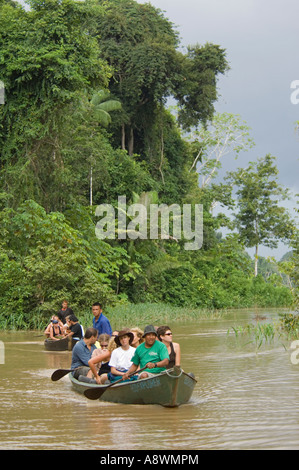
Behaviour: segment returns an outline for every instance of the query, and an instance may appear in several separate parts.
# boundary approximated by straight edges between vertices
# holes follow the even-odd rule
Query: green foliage
[[[84,228],[80,231],[74,228],[62,213],[46,213],[44,209],[33,201],[26,201],[16,211],[7,209],[0,212],[1,224],[1,239],[0,300],[1,322],[12,314],[17,317],[21,315],[28,324],[33,327],[31,318],[36,318],[38,313],[41,320],[58,309],[63,298],[71,299],[74,310],[79,312],[89,307],[92,299],[101,299],[104,303],[116,301],[116,297],[111,286],[112,279],[117,276],[122,266],[128,264],[126,252],[120,247],[113,248],[104,242],[97,239],[93,230],[89,231],[93,226],[92,220],[86,209],[77,210],[73,208],[68,215],[70,221]]]
[[[224,50],[211,44],[190,47],[186,56],[177,50],[179,44],[178,35],[170,21],[164,17],[163,13],[148,3],[140,4],[131,0],[112,0],[108,2],[104,0],[98,3],[105,6],[105,14],[98,19],[99,43],[102,55],[113,69],[113,73],[110,83],[110,91],[123,103],[123,112],[115,122],[113,127],[115,134],[122,142],[122,147],[127,149],[131,155],[134,151],[145,153],[152,150],[148,143],[149,136],[159,119],[155,113],[168,96],[174,96],[180,108],[180,120],[186,128],[212,118],[214,110],[213,105],[217,97],[216,84],[217,75],[226,71],[228,67]]]
[[[270,248],[276,248],[279,240],[284,241],[290,241],[294,231],[294,224],[287,210],[283,207],[279,205],[282,200],[288,198],[288,191],[283,188],[277,181],[278,170],[275,164],[275,157],[266,154],[266,157],[255,162],[250,162],[248,169],[239,169],[235,172],[231,172],[227,178],[237,187],[237,201],[236,205],[238,210],[235,215],[235,224],[242,240],[246,247],[255,247],[255,276],[257,274],[258,249],[261,244]]]
[[[254,345],[256,353],[263,346],[273,344],[274,340],[279,340],[282,338],[283,334],[279,323],[261,323],[257,322],[257,324],[248,324],[244,326],[235,326],[231,327],[228,331],[228,336],[231,330],[232,330],[235,336],[235,338],[239,346],[243,347],[249,345]]]
[[[181,57],[179,73],[176,76],[177,81],[174,90],[174,95],[177,99],[180,107],[178,116],[179,122],[185,130],[197,126],[200,122],[205,124],[212,119],[215,111],[214,107],[214,103],[217,99],[217,76],[224,73],[229,69],[226,57],[226,51],[219,46],[207,42],[204,46],[197,45],[188,47],[188,51],[186,55]],[[198,84],[201,84],[201,91],[198,90]]]
[[[299,318],[298,314],[287,313],[285,314],[280,314],[280,322],[282,330],[287,333],[288,337],[291,339],[298,339],[299,337]]]
[[[282,283],[278,271],[254,279],[251,273],[251,261],[237,236],[220,237],[219,227],[232,225],[226,216],[213,216],[211,209],[217,201],[228,208],[233,206],[233,189],[230,184],[209,184],[221,165],[221,157],[230,151],[235,154],[252,147],[248,126],[235,115],[213,115],[217,91],[217,77],[228,69],[225,50],[213,44],[190,46],[186,54],[180,52],[178,35],[172,24],[158,8],[131,0],[89,0],[82,2],[71,0],[31,0],[29,11],[14,2],[1,0],[0,5],[0,79],[5,85],[5,104],[0,106],[0,325],[4,328],[39,328],[59,308],[62,298],[67,298],[79,317],[90,314],[90,303],[100,299],[109,309],[127,309],[125,318],[133,322],[127,310],[140,311],[140,320],[163,320],[163,309],[168,315],[197,317],[199,310],[254,306],[284,306],[290,304],[290,290]],[[118,196],[126,195],[127,203],[188,204],[203,204],[204,236],[202,249],[194,252],[184,251],[184,240],[176,240],[171,232],[168,240],[97,240],[95,233],[95,206],[104,202],[117,207]],[[293,233],[294,257],[286,269],[294,285],[298,286],[298,244]],[[176,99],[178,107],[177,117],[166,109],[165,101],[170,95]],[[271,197],[264,193],[262,223],[267,222]],[[196,126],[191,142],[181,131]],[[199,188],[196,167],[205,181]],[[147,314],[148,302],[152,303],[152,317]],[[253,176],[246,186],[257,187]],[[274,169],[270,156],[265,165]],[[277,230],[274,236],[283,237]],[[262,181],[267,181],[266,170]],[[136,309],[129,302],[137,303]]]

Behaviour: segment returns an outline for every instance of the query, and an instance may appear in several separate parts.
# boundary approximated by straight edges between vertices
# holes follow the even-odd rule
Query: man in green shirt
[[[143,336],[145,340],[144,343],[140,344],[137,348],[134,355],[131,360],[133,364],[123,377],[126,381],[128,375],[134,373],[140,365],[140,369],[146,366],[148,367],[140,374],[139,378],[146,378],[153,374],[157,374],[165,370],[169,362],[169,354],[165,345],[161,342],[157,340],[157,334],[155,329],[153,325],[149,325],[145,327]]]

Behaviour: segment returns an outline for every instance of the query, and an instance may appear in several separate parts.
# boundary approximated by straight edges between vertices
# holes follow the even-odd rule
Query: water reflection
[[[299,394],[298,379],[299,367],[290,362],[290,353],[279,342],[263,348],[256,353],[253,345],[241,346],[226,332],[231,325],[251,321],[256,312],[249,311],[233,312],[223,318],[212,321],[204,320],[195,324],[176,324],[172,326],[175,341],[180,342],[183,355],[182,365],[186,372],[194,371],[198,382],[190,403],[176,409],[168,409],[157,406],[123,405],[90,401],[73,391],[67,376],[57,382],[50,382],[51,373],[57,368],[69,368],[71,357],[69,352],[44,352],[42,341],[35,341],[30,333],[0,333],[0,339],[5,343],[5,364],[0,366],[0,449],[74,449],[161,450],[165,449],[188,450],[215,449],[299,449]],[[267,312],[268,319],[273,313]]]

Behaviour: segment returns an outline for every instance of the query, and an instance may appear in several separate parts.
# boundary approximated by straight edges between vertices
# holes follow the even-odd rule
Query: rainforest
[[[93,301],[101,301],[106,309],[145,305],[159,305],[161,309],[211,311],[234,308],[257,307],[298,307],[298,230],[294,221],[281,202],[288,197],[288,191],[280,185],[275,155],[256,155],[249,127],[238,115],[216,113],[219,77],[230,72],[225,48],[211,43],[190,45],[183,51],[178,32],[165,13],[148,3],[138,3],[133,0],[29,0],[26,8],[11,0],[0,0],[0,82],[4,91],[0,107],[0,328],[42,328],[65,298],[79,316],[88,312]],[[186,239],[175,237],[175,214],[169,213],[170,223],[168,236],[159,236],[99,238],[96,233],[97,207],[114,207],[113,229],[120,230],[118,202],[122,195],[129,206],[189,207],[194,229],[196,207],[202,206],[203,239],[199,250],[185,250]],[[244,151],[252,153],[252,162],[245,171],[242,167],[220,179],[218,170],[225,167],[225,155],[229,154],[234,158]],[[260,256],[260,246],[275,248],[280,240],[286,243],[286,256],[280,260],[268,260]],[[125,227],[132,223],[133,215],[125,211]],[[255,248],[254,259],[248,253],[248,248]]]

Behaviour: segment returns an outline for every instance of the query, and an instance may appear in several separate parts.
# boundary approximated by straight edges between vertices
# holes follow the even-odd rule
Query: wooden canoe
[[[197,382],[194,377],[186,373],[179,367],[175,367],[156,375],[158,376],[129,382],[120,383],[108,388],[101,396],[100,400],[116,403],[129,404],[158,404],[165,407],[178,407],[179,405],[187,403],[190,399],[195,386]],[[105,385],[101,386],[78,381],[70,373],[69,376],[73,386],[76,391],[83,394],[86,389],[102,387],[105,388]]]
[[[76,343],[76,342],[78,342],[71,337],[67,337],[58,340],[54,340],[47,338],[44,342],[45,349],[48,351],[67,351],[67,350],[71,351]]]

